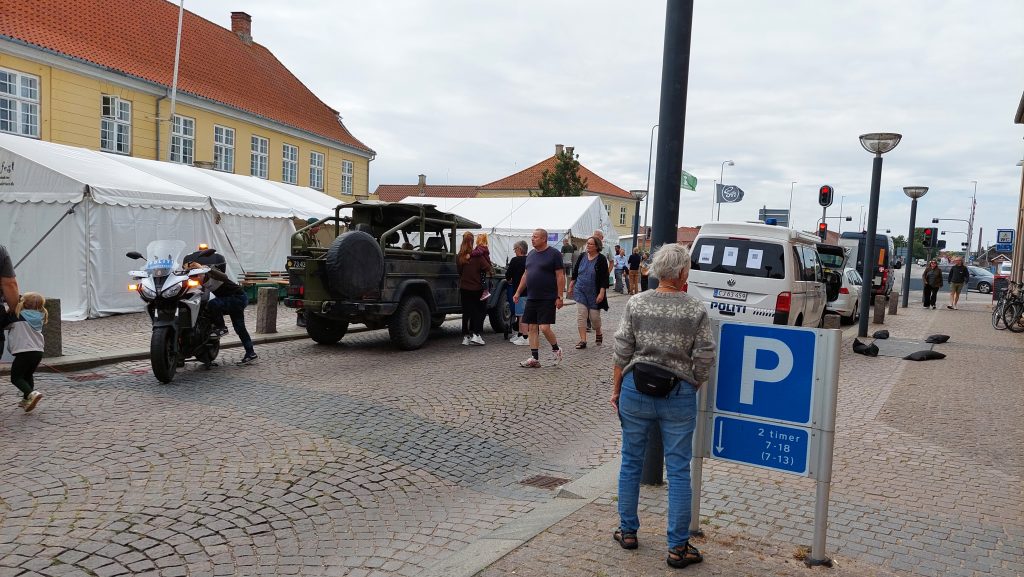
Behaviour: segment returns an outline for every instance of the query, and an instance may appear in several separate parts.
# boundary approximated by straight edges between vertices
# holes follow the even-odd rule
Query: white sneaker
[[[469,337],[468,335],[463,337],[462,344],[463,346],[467,346],[470,345],[470,335]]]
[[[469,343],[472,345],[476,345],[481,346],[486,344],[479,334],[475,334],[470,338]]]
[[[517,336],[510,340],[514,345],[521,346],[529,345],[529,341],[528,337],[522,336]]]
[[[560,349],[551,351],[553,361],[556,366],[563,360],[563,353],[562,349]]]
[[[23,406],[25,412],[31,412],[36,406],[39,401],[43,396],[42,394],[37,391],[34,391],[29,394],[29,398],[24,400],[24,408]]]
[[[536,359],[531,357],[526,360],[521,362],[520,366],[524,368],[540,368],[541,366],[540,362]]]

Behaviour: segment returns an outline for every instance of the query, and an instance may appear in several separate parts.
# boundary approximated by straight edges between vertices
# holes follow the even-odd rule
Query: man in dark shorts
[[[560,251],[548,245],[548,232],[543,229],[536,229],[531,236],[532,251],[527,255],[525,272],[513,297],[514,302],[518,302],[520,297],[525,291],[529,296],[523,316],[522,322],[529,324],[529,340],[532,357],[520,363],[523,368],[539,368],[539,337],[542,332],[552,348],[552,357],[556,365],[563,359],[563,353],[557,344],[557,339],[551,328],[556,319],[556,310],[562,308],[563,302],[562,296],[565,286],[565,272]]]

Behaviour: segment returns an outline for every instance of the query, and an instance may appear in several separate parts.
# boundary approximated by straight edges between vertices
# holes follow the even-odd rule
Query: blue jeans
[[[208,302],[207,307],[208,314],[212,315],[229,315],[235,332],[244,348],[245,352],[250,355],[255,354],[253,343],[245,325],[245,321],[244,310],[248,303],[248,297],[244,293],[240,294],[223,297],[218,297]]]
[[[640,483],[649,427],[657,425],[660,429],[664,446],[665,465],[669,487],[668,494],[667,544],[670,549],[688,542],[691,511],[691,493],[690,465],[692,454],[692,440],[697,414],[696,389],[688,383],[681,383],[668,397],[659,398],[639,393],[635,387],[632,371],[623,376],[619,402],[619,415],[622,428],[622,460],[619,478],[618,505],[621,532],[636,533],[640,525],[637,513]]]

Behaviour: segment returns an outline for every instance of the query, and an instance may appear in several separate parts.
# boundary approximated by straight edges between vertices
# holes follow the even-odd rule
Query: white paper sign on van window
[[[734,247],[726,246],[724,249],[722,264],[724,266],[734,266],[737,264],[738,254],[738,247]]]
[[[747,259],[746,268],[751,269],[760,269],[762,264],[763,250],[757,249],[750,249],[748,252]]]
[[[700,254],[698,262],[702,264],[709,264],[712,262],[714,253],[714,245],[702,245]]]

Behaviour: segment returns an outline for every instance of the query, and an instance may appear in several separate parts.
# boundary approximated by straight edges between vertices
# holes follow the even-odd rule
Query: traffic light
[[[922,243],[925,248],[932,248],[936,246],[936,240],[938,229],[934,227],[923,228],[923,239]]]
[[[944,240],[939,240],[937,246],[938,249],[945,249],[946,247],[946,240],[942,239]]]
[[[932,221],[933,224],[938,224],[939,222],[939,218],[933,218]]]
[[[820,239],[824,242],[827,238],[827,225],[824,221],[818,224],[818,235]]]
[[[966,242],[962,242],[961,245],[962,249],[966,250],[968,247],[968,243]]]
[[[834,191],[833,187],[828,185],[824,185],[819,188],[819,205],[823,207],[828,207],[832,204]]]

